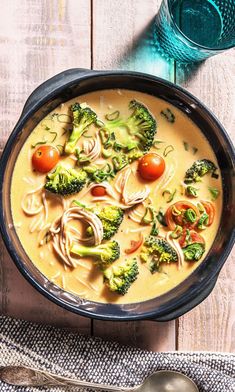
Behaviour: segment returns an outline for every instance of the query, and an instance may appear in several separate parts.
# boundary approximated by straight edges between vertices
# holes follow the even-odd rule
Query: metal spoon
[[[100,390],[122,392],[148,392],[152,391],[157,392],[199,392],[198,388],[192,380],[186,376],[178,372],[172,371],[159,371],[154,373],[150,376],[141,384],[137,386],[129,388],[125,387],[118,387],[114,386],[82,381],[60,376],[44,371],[37,370],[32,368],[20,366],[8,366],[0,368],[0,380],[11,385],[22,386],[45,386],[49,387],[56,386],[66,387],[71,386],[77,386],[81,388],[91,388],[96,390]]]

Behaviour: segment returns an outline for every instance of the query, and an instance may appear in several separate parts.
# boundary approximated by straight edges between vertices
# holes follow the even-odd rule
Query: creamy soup
[[[88,93],[61,105],[42,120],[31,133],[22,148],[15,165],[11,188],[11,205],[14,225],[21,243],[32,262],[48,279],[65,290],[87,299],[100,302],[129,303],[147,300],[165,293],[183,281],[204,259],[214,240],[220,221],[222,202],[221,176],[214,152],[200,130],[186,115],[165,101],[140,92],[114,89]],[[85,171],[86,183],[79,192],[63,195],[54,193],[51,187],[44,188],[49,176],[62,165],[67,170]],[[73,141],[73,152],[64,146],[71,134],[77,111],[71,111],[71,105],[79,101],[81,114],[87,106],[96,113],[98,121],[87,126],[78,141]],[[147,139],[141,138],[147,125],[137,121],[134,126],[129,118],[135,109],[128,107],[133,99],[145,106],[149,116],[156,120],[157,128],[152,144],[150,131],[148,142],[152,145],[149,151],[142,151]],[[116,233],[109,239],[100,214],[103,207],[114,206],[120,209],[123,217]],[[116,256],[109,262],[100,256],[81,255],[81,246],[89,248],[101,247],[104,251],[106,244],[116,243]],[[128,284],[128,274],[134,263],[135,267]],[[65,183],[60,183],[58,190],[65,192]],[[50,150],[42,150],[46,146],[54,146],[51,156]],[[61,174],[56,181],[66,181]],[[66,193],[74,191],[70,186]],[[196,162],[191,171],[186,171]],[[129,160],[125,166],[124,158]],[[126,279],[124,288],[122,279]],[[110,222],[112,230],[114,222]],[[121,122],[130,124],[125,126]]]

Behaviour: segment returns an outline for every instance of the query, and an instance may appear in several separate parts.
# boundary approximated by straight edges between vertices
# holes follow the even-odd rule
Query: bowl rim
[[[44,287],[33,278],[23,264],[12,244],[4,223],[3,196],[1,187],[0,198],[0,229],[4,242],[9,253],[18,269],[29,282],[35,288],[48,299],[60,306],[68,310],[86,317],[103,320],[113,320],[122,321],[144,319],[152,319],[159,316],[161,317],[188,304],[188,296],[192,301],[197,295],[199,299],[198,304],[205,298],[203,295],[203,287],[207,284],[209,285],[213,280],[215,281],[232,248],[235,241],[235,226],[233,229],[230,237],[227,242],[222,254],[218,258],[216,265],[210,275],[194,285],[196,287],[189,287],[184,295],[166,306],[164,303],[164,311],[159,308],[141,313],[132,313],[131,315],[129,310],[124,313],[118,314],[108,314],[104,313],[100,314],[86,309],[82,309],[77,305],[72,305],[64,302],[63,299],[59,298]],[[99,77],[116,77],[120,76],[129,77],[135,77],[148,80],[171,88],[182,93],[188,98],[196,102],[198,106],[207,113],[219,130],[229,150],[234,167],[235,165],[235,149],[226,131],[222,125],[211,111],[193,95],[183,88],[173,83],[153,75],[139,72],[129,71],[105,71],[83,70],[82,75],[80,69],[74,69],[73,71],[78,74],[76,78],[60,85],[60,86],[42,96],[42,98],[35,102],[30,103],[30,98],[34,95],[35,89],[27,101],[20,117],[9,137],[3,151],[0,161],[0,181],[2,185],[9,154],[16,137],[28,120],[40,107],[51,99],[56,97],[61,92],[67,88],[83,80]],[[112,304],[108,303],[101,305],[118,310],[126,304]],[[149,300],[130,304],[128,305],[143,304],[146,302],[150,302],[159,297],[159,296]],[[202,263],[184,280],[178,286],[189,279],[192,274],[204,263]],[[56,76],[62,76],[67,72],[73,70],[67,70]],[[102,304],[92,301],[87,301],[92,304]],[[43,83],[47,85],[53,78]]]

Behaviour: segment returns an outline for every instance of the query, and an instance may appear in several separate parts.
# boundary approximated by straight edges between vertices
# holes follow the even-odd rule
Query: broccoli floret
[[[75,151],[76,145],[78,141],[88,126],[96,122],[97,118],[97,117],[96,113],[89,108],[88,107],[84,108],[81,107],[79,103],[76,103],[71,106],[71,110],[73,115],[73,128],[68,140],[65,145],[65,153],[70,154],[74,153]]]
[[[150,271],[153,273],[157,271],[161,263],[165,263],[169,264],[169,263],[178,261],[178,256],[175,250],[165,239],[152,236],[148,236],[145,240],[144,244],[141,250],[140,257],[143,262],[148,262],[149,264]]]
[[[125,295],[129,289],[131,285],[137,278],[138,272],[139,274],[138,265],[135,259],[134,261],[127,261],[118,266],[114,266],[111,268],[104,271],[104,281],[111,291],[116,292],[121,295]]]
[[[85,171],[81,170],[76,170],[72,168],[67,168],[62,165],[58,165],[53,172],[48,174],[46,178],[47,180],[44,188],[53,193],[63,195],[67,195],[80,192],[86,183],[87,179],[87,175]]]
[[[102,208],[97,207],[92,209],[92,212],[96,214],[101,221],[103,226],[103,230],[104,236],[102,237],[106,240],[109,240],[112,236],[116,234],[121,224],[123,219],[124,213],[122,209],[116,206],[106,206]],[[92,235],[92,228],[89,226],[87,229],[87,233],[88,235]]]
[[[115,151],[122,151],[126,153],[129,160],[129,162],[139,158],[150,149],[153,143],[156,132],[156,121],[147,108],[142,103],[132,100],[129,104],[129,109],[132,110],[132,114],[126,119],[119,117],[107,122],[101,130],[100,132],[101,140],[105,148],[108,148],[112,146]],[[120,132],[117,130],[121,128]]]
[[[73,243],[70,249],[71,252],[81,257],[90,257],[94,258],[101,269],[106,268],[108,264],[110,264],[116,260],[120,257],[120,249],[119,244],[115,241],[111,241],[103,244],[97,245],[98,246],[89,247],[78,244]]]
[[[205,251],[205,247],[204,244],[200,243],[194,243],[188,245],[182,249],[183,253],[184,253],[184,257],[186,261],[197,261],[201,258]]]
[[[142,103],[135,101],[137,100],[132,100],[129,104],[129,108],[133,110],[132,114],[127,120],[127,126],[131,135],[135,135],[138,138],[139,142],[138,146],[141,151],[147,152],[151,147],[153,143],[154,137],[156,133],[156,121],[146,107]]]
[[[218,169],[217,168],[212,161],[205,159],[201,159],[203,160],[198,160],[194,162],[192,166],[186,171],[184,182],[187,183],[192,183],[201,181],[201,176],[202,178],[205,174],[210,173],[212,174],[212,177],[218,178],[218,175],[214,172]]]

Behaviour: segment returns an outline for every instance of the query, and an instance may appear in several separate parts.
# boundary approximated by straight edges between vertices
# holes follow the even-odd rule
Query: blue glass
[[[213,55],[235,46],[235,0],[163,0],[158,14],[156,18],[156,40],[163,51],[168,57],[172,57],[181,62],[190,62],[201,61]]]

